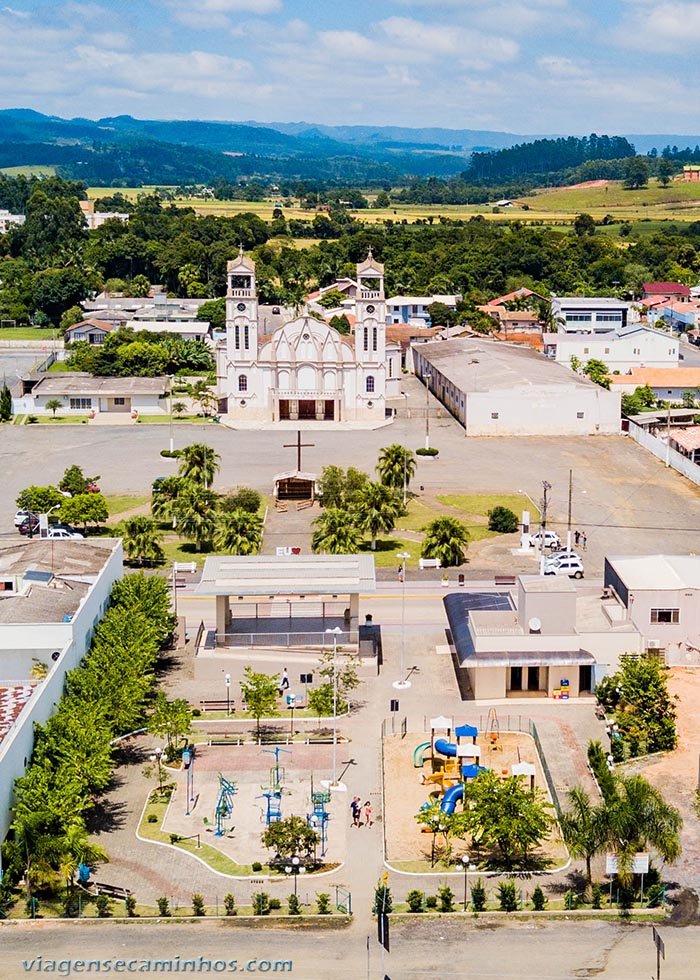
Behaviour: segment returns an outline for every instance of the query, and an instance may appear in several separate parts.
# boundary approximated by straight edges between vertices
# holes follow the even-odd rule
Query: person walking
[[[373,822],[372,818],[373,812],[371,803],[368,799],[364,804],[364,808],[365,821],[367,828],[371,827]]]
[[[350,805],[351,812],[352,816],[353,826],[360,827],[360,818],[361,812],[360,797],[355,796]]]
[[[581,541],[582,547],[585,551],[587,544],[587,537],[585,531],[581,533]]]
[[[282,671],[281,688],[283,690],[288,690],[290,686],[288,671],[286,667]]]
[[[581,536],[581,532],[577,529],[574,534],[574,537],[575,545],[578,546],[580,541]]]

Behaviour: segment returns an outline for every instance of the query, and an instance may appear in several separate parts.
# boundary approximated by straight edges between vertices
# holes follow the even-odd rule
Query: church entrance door
[[[315,400],[299,400],[299,420],[316,420],[316,404]]]
[[[334,400],[330,399],[326,399],[324,402],[324,420],[328,420],[333,421],[335,417],[335,404]]]
[[[289,420],[290,416],[290,403],[288,399],[281,399],[279,402],[279,420]]]

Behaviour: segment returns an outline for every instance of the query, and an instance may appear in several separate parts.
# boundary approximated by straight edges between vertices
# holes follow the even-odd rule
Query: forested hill
[[[617,160],[635,155],[635,147],[624,137],[593,134],[586,138],[571,137],[552,139],[542,139],[491,152],[478,152],[473,154],[468,168],[463,179],[476,183],[501,183],[526,178],[544,178],[578,166],[591,160]]]

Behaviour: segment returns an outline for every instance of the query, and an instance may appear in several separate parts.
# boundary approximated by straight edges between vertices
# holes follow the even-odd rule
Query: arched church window
[[[246,375],[240,375],[238,379],[238,392],[247,392],[248,388],[248,380]]]
[[[375,380],[374,376],[370,375],[366,377],[366,393],[375,393]]]
[[[369,328],[365,327],[363,333],[363,349],[365,352],[368,351],[368,329]]]
[[[237,323],[235,326],[235,347],[237,350],[240,349],[240,327]]]
[[[373,351],[377,351],[378,336],[377,329],[376,327],[373,327],[373,342],[372,340],[373,347]]]
[[[249,325],[245,323],[244,330],[244,346],[246,350],[249,348]]]

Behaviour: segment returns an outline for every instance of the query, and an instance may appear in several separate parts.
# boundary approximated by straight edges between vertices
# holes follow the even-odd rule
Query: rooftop
[[[532,575],[522,575],[518,577],[520,585],[524,592],[529,593],[576,593],[576,588],[572,580],[567,577]]]
[[[611,385],[627,385],[677,388],[686,386],[689,388],[700,387],[700,367],[684,367],[678,366],[667,368],[636,368],[627,374],[611,375],[610,379]]]
[[[664,294],[675,293],[686,296],[690,296],[690,288],[686,285],[676,282],[666,281],[643,282],[642,287],[644,294]]]
[[[34,388],[34,395],[47,396],[59,395],[70,396],[126,396],[138,394],[164,395],[168,389],[168,378],[124,377],[98,377],[82,372],[70,372],[63,374],[47,374],[40,379]]]
[[[686,450],[690,452],[700,449],[700,426],[692,426],[685,428],[672,428],[670,431],[670,439]]]
[[[35,689],[35,685],[29,682],[0,685],[0,747],[4,739],[8,735]]]
[[[12,582],[13,590],[0,592],[0,625],[19,623],[31,624],[62,623],[73,616],[108,559],[115,544],[114,539],[107,538],[88,540],[48,540],[35,538],[12,545],[0,547],[0,581]]]
[[[526,347],[500,342],[464,338],[448,341],[422,344],[414,347],[414,352],[423,357],[448,380],[466,393],[484,393],[488,391],[552,387],[557,386],[571,388],[597,388],[592,381]]]
[[[619,576],[629,590],[677,591],[683,589],[700,589],[700,556],[686,555],[676,556],[651,555],[647,556],[632,556],[610,557],[605,560]]]
[[[290,556],[219,556],[206,558],[201,580],[195,589],[199,595],[245,595],[249,596],[300,595],[346,595],[374,592],[376,588],[374,561],[372,555],[294,555]]]
[[[553,297],[552,302],[562,307],[592,309],[612,307],[624,309],[630,309],[631,303],[619,299],[615,297],[601,297],[563,296],[561,297]]]

